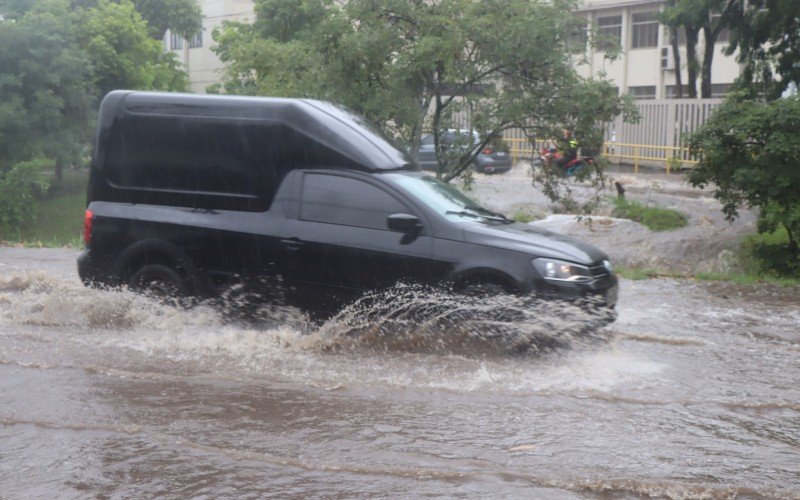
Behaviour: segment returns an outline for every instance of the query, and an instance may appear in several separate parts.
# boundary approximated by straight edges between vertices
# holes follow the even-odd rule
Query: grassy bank
[[[653,231],[666,231],[676,229],[687,225],[687,217],[683,214],[674,210],[644,205],[635,201],[631,201],[623,198],[616,198],[613,200],[614,206],[612,213],[613,217],[628,219],[639,223],[647,227]]]
[[[36,202],[36,213],[33,221],[19,228],[14,229],[0,228],[0,241],[4,244],[37,247],[69,247],[78,248],[82,246],[83,217],[86,203],[86,189],[88,178],[88,169],[65,169],[63,181],[57,184],[53,183],[51,189],[41,199]]]
[[[792,254],[788,249],[788,235],[784,228],[772,233],[751,235],[744,240],[737,251],[735,270],[727,273],[718,273],[700,272],[689,275],[654,269],[621,267],[617,269],[619,275],[629,279],[638,280],[662,277],[691,278],[703,281],[728,281],[745,285],[757,283],[771,283],[786,286],[800,286],[800,257]]]

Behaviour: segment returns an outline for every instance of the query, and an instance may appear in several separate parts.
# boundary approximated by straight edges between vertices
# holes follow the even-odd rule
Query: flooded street
[[[342,342],[330,324],[317,329],[298,322],[257,326],[228,322],[212,308],[174,309],[128,293],[84,289],[75,273],[75,250],[0,248],[0,498],[89,497],[379,497],[440,496],[582,498],[668,497],[673,498],[800,498],[800,297],[797,289],[660,279],[621,282],[618,320],[602,335],[583,338],[552,350],[517,353],[491,349],[471,354],[424,348],[454,333],[427,331],[400,344],[377,342],[368,335]]]

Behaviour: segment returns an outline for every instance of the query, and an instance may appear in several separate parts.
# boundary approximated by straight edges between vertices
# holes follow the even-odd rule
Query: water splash
[[[515,352],[544,352],[572,346],[578,343],[593,343],[605,337],[598,329],[614,320],[614,312],[590,299],[572,302],[550,300],[535,296],[499,295],[484,297],[466,295],[414,285],[398,285],[388,290],[368,294],[326,322],[317,332],[333,348],[365,346],[387,350],[416,351],[441,351],[460,354],[484,353],[488,351]]]

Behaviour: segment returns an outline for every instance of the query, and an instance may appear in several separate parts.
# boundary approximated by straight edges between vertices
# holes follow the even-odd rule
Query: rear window
[[[128,115],[115,124],[106,162],[109,180],[118,187],[176,191],[219,193],[259,197],[259,186],[258,171],[252,163],[248,151],[251,147],[247,124],[208,119],[146,115]]]

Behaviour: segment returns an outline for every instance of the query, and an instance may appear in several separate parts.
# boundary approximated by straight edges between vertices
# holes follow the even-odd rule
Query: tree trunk
[[[800,246],[795,238],[794,234],[789,225],[790,224],[783,223],[788,235],[789,240],[788,249],[792,254],[796,257],[800,256]]]
[[[688,24],[685,26],[687,51],[688,95],[689,98],[697,98],[697,71],[698,67],[697,54],[697,45],[699,30],[692,25]]]
[[[674,28],[670,28],[670,41],[672,49],[675,69],[675,81],[677,94],[676,95],[677,98],[683,98],[683,90],[681,68],[681,59],[679,49],[678,32],[679,26]]]
[[[710,98],[712,93],[712,73],[711,73],[715,47],[717,36],[717,32],[706,25],[703,29],[705,40],[705,44],[701,75],[701,97],[706,98]]]

